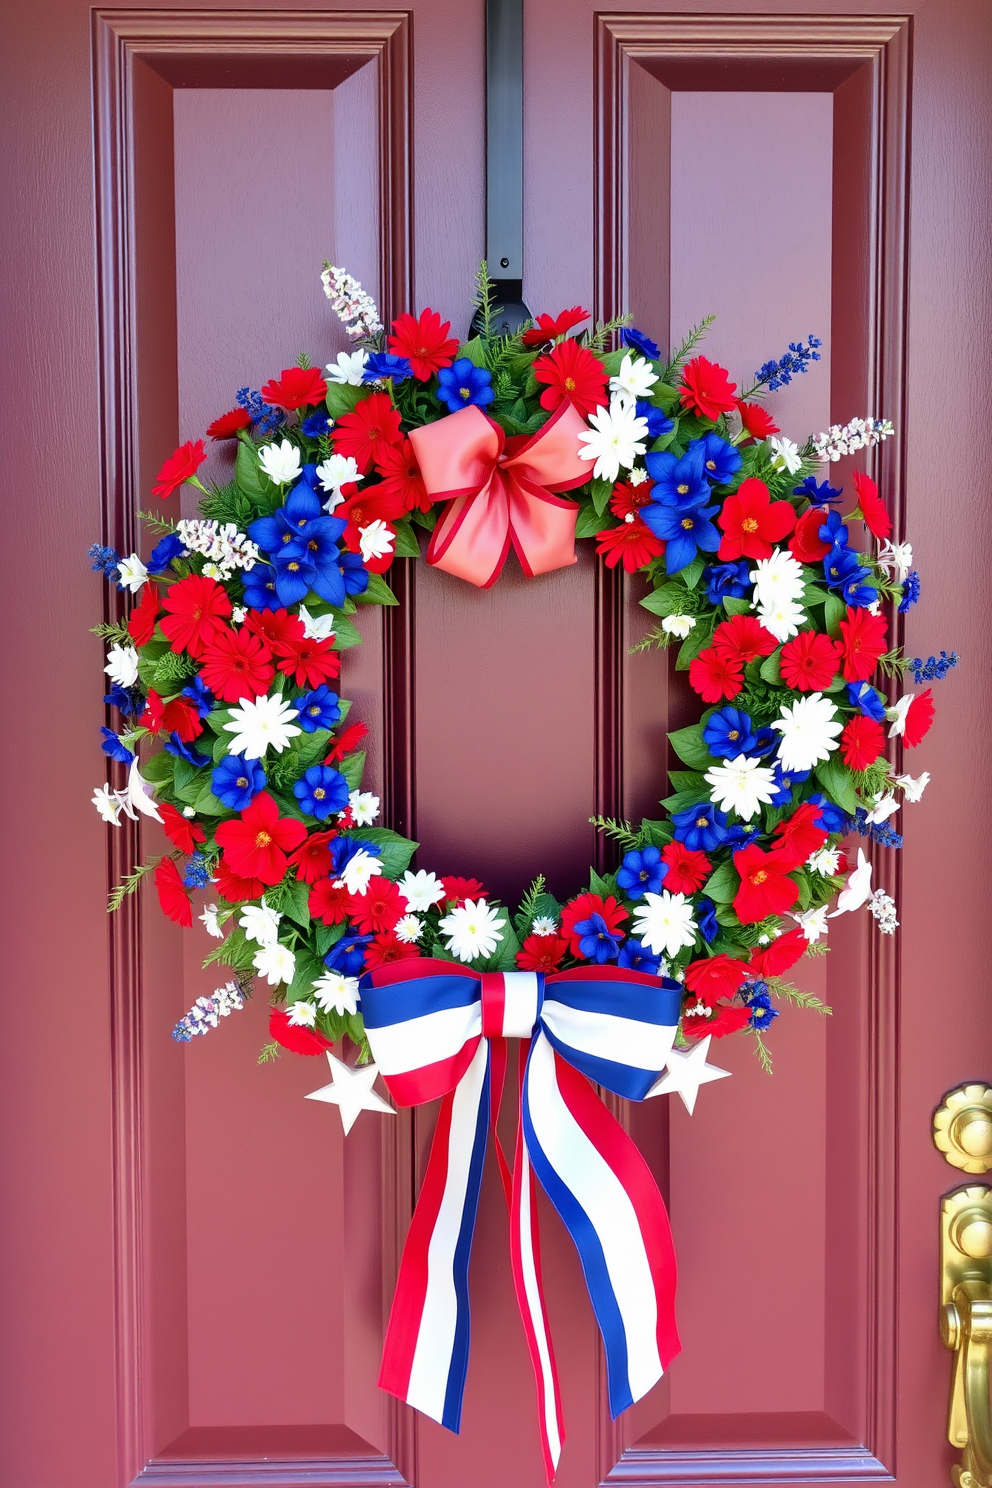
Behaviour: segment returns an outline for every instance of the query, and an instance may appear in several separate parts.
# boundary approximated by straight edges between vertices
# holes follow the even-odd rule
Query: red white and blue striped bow
[[[496,1148],[510,1211],[511,1259],[515,1289],[536,1378],[542,1443],[549,1482],[553,1479],[564,1437],[558,1381],[542,1292],[537,1229],[535,1175],[557,1210],[576,1245],[605,1348],[611,1411],[614,1417],[653,1387],[680,1348],[674,1314],[676,1266],[667,1212],[654,1179],[634,1143],[596,1095],[590,1080],[628,1099],[643,1100],[666,1064],[678,1021],[681,989],[676,982],[639,972],[598,966],[558,973],[475,973],[441,960],[387,964],[362,978],[362,1013],[373,1056],[395,1101],[406,1107],[443,1097],[428,1167],[409,1231],[387,1330],[379,1385],[455,1432],[459,1429],[469,1350],[469,1260],[490,1126],[494,1129],[506,1066],[506,1039],[521,1038],[520,1116],[512,1177],[498,1141]]]

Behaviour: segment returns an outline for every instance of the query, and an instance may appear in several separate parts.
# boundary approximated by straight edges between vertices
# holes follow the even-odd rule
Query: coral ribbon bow
[[[483,589],[492,586],[501,571],[513,543],[525,575],[531,577],[576,563],[574,544],[578,506],[550,493],[582,486],[590,477],[590,465],[579,457],[578,435],[588,426],[571,404],[564,402],[535,435],[505,439],[503,431],[474,404],[409,433],[425,485],[432,499],[448,501],[435,529],[427,553],[428,562]]]

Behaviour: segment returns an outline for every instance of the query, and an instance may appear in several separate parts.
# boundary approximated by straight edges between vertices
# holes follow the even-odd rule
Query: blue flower
[[[476,366],[468,357],[460,357],[449,367],[440,369],[437,375],[439,385],[436,396],[452,412],[469,405],[484,406],[492,402],[494,397],[489,370]]]
[[[809,770],[784,772],[780,764],[776,764],[773,782],[774,794],[770,803],[774,808],[789,804],[792,800],[794,787],[808,779],[811,772]]]
[[[752,723],[749,715],[732,706],[727,706],[712,715],[706,722],[703,729],[703,739],[711,755],[721,758],[731,759],[743,754],[748,755],[754,753],[755,739]]]
[[[698,506],[710,499],[711,491],[705,474],[702,441],[695,441],[681,458],[671,451],[649,452],[645,457],[645,464],[652,479],[655,483],[651,493],[652,501],[682,510]]]
[[[825,480],[822,484],[818,484],[814,476],[808,475],[797,487],[793,488],[793,494],[806,497],[813,506],[824,506],[840,499],[843,488],[834,489]]]
[[[878,592],[870,570],[857,565],[848,570],[840,587],[842,596],[849,606],[866,608],[877,600]]]
[[[248,527],[248,535],[262,550],[273,557],[291,550],[295,552],[325,551],[329,544],[334,544],[344,531],[346,523],[325,513],[319,497],[305,476],[293,486],[284,505],[269,516],[255,519]],[[316,540],[318,547],[311,550],[309,545]]]
[[[300,727],[309,734],[321,728],[329,728],[340,719],[341,711],[338,695],[329,689],[327,685],[323,683],[316,688],[292,700],[292,706],[298,711]]]
[[[675,838],[692,851],[713,851],[726,840],[727,816],[711,802],[702,802],[672,816]]]
[[[794,375],[805,373],[810,362],[820,360],[818,348],[822,347],[822,339],[810,335],[806,347],[802,342],[789,344],[789,348],[779,361],[768,361],[754,374],[757,384],[767,384],[770,392],[789,384]]]
[[[720,604],[725,597],[741,598],[746,594],[751,586],[749,577],[750,563],[746,560],[742,559],[737,561],[708,566],[703,573],[708,585],[707,596],[710,604]]]
[[[348,805],[349,787],[347,780],[341,772],[325,765],[313,765],[293,787],[293,792],[303,811],[321,820],[344,809]]]
[[[145,700],[144,696],[138,688],[125,689],[118,683],[114,683],[109,694],[105,696],[104,700],[108,705],[116,707],[124,717],[131,717],[143,711]]]
[[[599,913],[595,913],[588,918],[575,924],[574,931],[579,940],[579,953],[583,957],[601,964],[617,958],[622,934],[611,932],[604,918]]]
[[[885,718],[885,704],[876,689],[866,682],[856,682],[847,684],[847,694],[851,706],[859,709],[862,714],[879,722]]]
[[[182,690],[182,695],[190,699],[195,704],[200,718],[205,719],[211,711],[215,700],[214,695],[211,691],[202,681],[200,675],[196,673]]]
[[[340,555],[338,566],[344,586],[346,595],[350,596],[363,593],[367,590],[369,583],[369,573],[363,566],[361,555],[349,552],[344,552]]]
[[[356,838],[340,836],[332,840],[329,846],[332,865],[332,877],[339,877],[350,860],[360,851],[364,849],[370,856],[381,856],[381,850],[379,846],[373,843]]]
[[[949,656],[946,650],[942,650],[938,659],[931,654],[924,663],[921,658],[915,658],[911,663],[915,683],[919,684],[930,681],[943,680],[949,670],[955,667],[960,659],[958,653],[953,651]]]
[[[276,571],[271,565],[264,563],[256,563],[250,571],[243,573],[244,601],[246,607],[257,610],[276,609],[280,608],[276,587]]]
[[[762,834],[762,828],[757,825],[749,827],[742,824],[734,824],[728,828],[725,845],[733,852],[737,851],[759,839]]]
[[[210,882],[210,873],[205,856],[200,852],[195,852],[189,859],[186,865],[183,880],[185,888],[197,889],[205,887]]]
[[[763,726],[754,730],[754,746],[747,752],[751,755],[760,757],[776,752],[782,741],[782,735],[770,726]]]
[[[122,743],[118,735],[111,730],[102,726],[101,731],[103,738],[101,747],[110,758],[118,762],[129,765],[135,759],[136,755]]]
[[[248,412],[256,431],[262,434],[280,426],[284,421],[284,414],[282,410],[275,408],[264,403],[259,392],[250,390],[247,386],[237,390],[236,403]]]
[[[823,561],[824,577],[828,588],[839,589],[848,604],[863,607],[873,603],[877,596],[877,590],[871,582],[871,571],[861,566],[858,553],[849,548],[835,546]]]
[[[645,400],[636,400],[636,414],[647,421],[647,434],[650,439],[655,439],[671,431],[674,427],[674,421],[665,414],[664,410]]]
[[[912,606],[918,602],[920,595],[920,579],[917,571],[911,571],[902,585],[902,595],[898,607],[899,613],[905,614]]]
[[[149,573],[154,574],[164,573],[170,568],[174,559],[184,557],[187,553],[187,549],[179,537],[174,533],[168,533],[160,539],[153,549],[147,564]]]
[[[390,378],[395,382],[400,382],[412,377],[412,368],[409,359],[384,352],[369,354],[362,374],[364,382],[383,381]]]
[[[634,348],[651,361],[657,361],[660,357],[660,347],[643,332],[633,327],[625,327],[620,330],[620,339],[623,344]]]
[[[841,808],[821,793],[810,795],[810,801],[819,808],[818,814],[813,820],[813,825],[831,833],[846,833],[851,829],[852,820],[848,814]]]
[[[710,519],[719,510],[716,505],[681,510],[652,501],[641,509],[642,518],[656,536],[666,541],[666,573],[671,576],[681,571],[693,561],[699,549],[714,553],[720,545],[720,536]]]
[[[662,861],[660,850],[654,844],[626,852],[617,875],[617,885],[627,892],[629,899],[640,899],[646,892],[659,893],[669,866]]]
[[[291,550],[279,554],[274,558],[276,594],[281,607],[289,607],[301,603],[312,589],[316,589],[319,576],[316,564],[296,551]],[[340,604],[343,599],[342,595],[330,602]]]
[[[264,769],[259,759],[248,760],[243,755],[226,755],[211,772],[211,791],[225,807],[239,812],[245,810],[257,794],[265,788],[267,781]]]
[[[658,975],[661,961],[661,956],[645,948],[640,940],[631,938],[621,947],[618,958],[618,966],[625,969],[638,971],[652,975]]]
[[[696,903],[696,910],[695,915],[698,928],[704,940],[708,943],[712,943],[719,931],[719,925],[716,914],[715,904],[706,896],[701,896]]]
[[[779,1010],[772,1007],[770,994],[765,982],[755,982],[750,984],[745,984],[742,990],[745,1001],[751,1012],[751,1026],[758,1031],[765,1031],[779,1014]]]
[[[852,828],[861,836],[866,836],[871,840],[883,845],[898,849],[903,846],[903,837],[892,828],[888,822],[872,823],[867,822],[867,813],[864,808],[858,807]]]
[[[121,557],[115,548],[96,544],[92,544],[87,554],[93,561],[91,566],[93,571],[100,572],[110,581],[118,581],[118,565]]]
[[[164,747],[165,751],[183,759],[196,768],[201,768],[211,763],[211,757],[200,753],[181,739],[177,733],[173,732]]]
[[[307,417],[300,426],[300,430],[306,437],[314,439],[327,434],[333,425],[333,421],[325,410],[318,410]]]
[[[829,511],[824,514],[824,519],[818,530],[818,535],[821,541],[828,543],[835,549],[847,549],[848,535],[848,529],[839,513],[835,511]]]
[[[371,934],[361,935],[342,936],[323,957],[325,966],[346,976],[358,976],[363,969],[365,956],[365,947],[373,938]]]
[[[728,483],[741,467],[742,459],[737,449],[715,432],[710,432],[699,441],[695,441],[689,446],[690,451],[697,442],[702,446],[704,469],[707,478],[712,482],[719,485]]]

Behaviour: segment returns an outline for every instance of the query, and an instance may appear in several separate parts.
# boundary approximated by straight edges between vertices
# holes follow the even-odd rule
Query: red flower
[[[215,441],[226,440],[236,436],[239,430],[251,425],[251,417],[245,409],[239,407],[231,410],[213,421],[208,427],[206,435]]]
[[[164,858],[157,866],[154,872],[154,879],[161,909],[166,916],[183,927],[189,928],[192,924],[192,911],[190,897],[183,883],[175,862],[170,858]]]
[[[264,894],[266,886],[260,879],[246,878],[234,873],[222,857],[214,871],[214,878],[219,895],[228,902],[237,903],[258,899]]]
[[[541,313],[536,317],[534,326],[523,332],[521,338],[525,347],[533,347],[544,344],[566,334],[569,330],[589,317],[590,312],[576,306],[562,312],[554,319],[546,313]]]
[[[734,865],[741,878],[741,883],[733,902],[733,906],[742,924],[753,923],[773,914],[781,914],[791,909],[799,894],[798,886],[786,873],[778,853],[765,853],[753,843],[733,853]]]
[[[854,471],[852,477],[859,499],[859,504],[866,527],[879,539],[891,537],[892,527],[891,519],[878,493],[876,483],[864,473]]]
[[[883,617],[870,614],[867,609],[848,607],[845,619],[839,622],[843,652],[842,673],[846,681],[866,681],[871,677],[881,656],[885,652],[887,639],[887,623]]]
[[[225,860],[236,874],[261,880],[265,885],[275,885],[281,881],[288,869],[288,852],[300,845],[307,834],[305,824],[294,818],[281,818],[275,800],[266,792],[261,792],[241,814],[239,820],[222,822],[216,829],[216,839],[223,849]]]
[[[365,970],[371,970],[376,967],[405,959],[420,957],[422,953],[415,943],[403,942],[397,936],[393,929],[375,935],[373,939],[365,948]]]
[[[327,1049],[333,1047],[332,1043],[315,1029],[290,1023],[286,1009],[272,1007],[270,1011],[269,1024],[269,1033],[276,1042],[290,1051],[302,1055],[319,1055]]]
[[[689,673],[690,686],[708,703],[718,703],[722,698],[731,699],[742,689],[742,663],[730,653],[721,653],[711,646],[702,652],[690,662]]]
[[[735,399],[735,404],[741,419],[743,427],[752,438],[760,440],[780,432],[779,428],[771,417],[761,404],[746,402],[740,399]]]
[[[312,884],[329,876],[332,866],[328,843],[338,835],[335,829],[311,834],[289,857],[290,865],[296,869],[297,879],[301,882]]]
[[[556,934],[542,936],[531,934],[525,938],[516,956],[517,967],[521,970],[549,974],[559,969],[562,960],[568,948],[567,940]]]
[[[376,466],[383,478],[377,489],[379,493],[399,500],[401,513],[416,510],[427,512],[433,504],[419,471],[412,445],[404,436],[400,444],[383,446]]]
[[[261,399],[268,405],[290,411],[306,406],[313,406],[323,401],[327,393],[327,385],[318,368],[302,368],[297,366],[283,370],[279,379],[270,380],[261,390]]]
[[[163,608],[170,613],[161,621],[161,629],[170,642],[172,650],[178,652],[185,650],[194,658],[200,658],[206,645],[225,628],[224,621],[231,615],[231,603],[223,587],[213,579],[195,575],[191,575],[170,585],[162,600]]]
[[[812,507],[798,518],[794,532],[788,544],[790,552],[800,562],[810,564],[821,560],[830,552],[830,545],[819,538],[819,530],[824,521],[824,513],[819,507]]]
[[[827,636],[814,630],[805,630],[786,642],[782,649],[780,665],[781,676],[790,688],[802,691],[824,690],[830,686],[840,664],[841,647]]]
[[[645,480],[636,485],[626,482],[616,482],[609,504],[611,512],[622,521],[629,515],[637,515],[640,509],[650,501],[653,484],[650,480]]]
[[[751,973],[760,978],[779,976],[798,962],[806,952],[808,944],[801,928],[797,927],[772,941],[767,947],[754,949],[751,954]]]
[[[683,843],[674,841],[665,847],[662,853],[662,859],[669,867],[663,886],[671,892],[691,894],[700,888],[711,872],[711,863],[702,851],[687,849]]]
[[[566,339],[553,347],[549,352],[536,358],[531,369],[537,381],[548,385],[539,400],[541,407],[553,411],[566,399],[582,414],[586,416],[609,401],[605,392],[608,376],[605,366],[587,349],[582,347],[573,339]]]
[[[175,732],[183,742],[193,742],[204,729],[198,711],[192,701],[181,696],[166,704],[156,690],[150,688],[145,707],[138,722],[151,732]]]
[[[441,368],[450,366],[458,350],[458,340],[448,337],[450,322],[442,322],[439,314],[430,308],[422,310],[419,320],[409,313],[403,313],[392,322],[393,333],[388,339],[389,350],[395,355],[406,358],[409,362],[415,378],[424,382]]]
[[[735,995],[750,970],[746,963],[722,954],[688,963],[683,979],[684,984],[697,998],[709,1007],[714,1007],[720,998],[730,998]]]
[[[484,887],[481,882],[473,878],[466,878],[455,876],[442,877],[441,881],[445,892],[445,904],[456,903],[461,903],[468,899],[476,901],[481,898],[488,898],[488,892]]]
[[[379,874],[371,879],[365,894],[352,896],[350,903],[350,914],[361,933],[392,930],[398,921],[407,911],[406,900],[395,883]]]
[[[751,1013],[749,1007],[738,1005],[724,1005],[710,1011],[707,1017],[700,1016],[696,1011],[700,1004],[686,1003],[682,1013],[691,1015],[683,1017],[682,1030],[685,1036],[691,1038],[700,1038],[708,1034],[716,1039],[733,1033],[746,1026],[751,1021]]]
[[[906,748],[912,748],[918,745],[929,730],[935,715],[935,709],[932,699],[932,690],[928,688],[925,692],[914,697],[907,710],[903,735],[903,743]]]
[[[575,933],[576,924],[586,920],[594,914],[600,915],[606,923],[608,930],[615,934],[629,917],[627,910],[612,896],[605,899],[596,894],[587,892],[576,897],[565,906],[561,919],[561,934],[568,938],[569,948],[574,956],[579,956],[581,936]]]
[[[736,560],[742,557],[765,559],[771,556],[774,545],[794,529],[796,519],[793,507],[786,501],[771,501],[767,486],[759,479],[751,477],[743,481],[737,492],[727,497],[716,520],[724,533],[717,555],[720,561]]]
[[[386,447],[401,443],[400,416],[386,393],[373,393],[357,403],[353,411],[340,417],[331,433],[331,438],[337,453],[355,458],[360,473],[366,474],[373,462],[378,464]]]
[[[623,521],[619,526],[607,529],[597,535],[597,554],[604,557],[608,568],[615,568],[621,559],[626,572],[633,573],[644,567],[654,558],[665,552],[666,542],[657,538],[639,517],[631,521]]]
[[[187,442],[178,448],[165,461],[156,477],[152,490],[154,496],[162,498],[168,497],[180,486],[195,475],[196,471],[206,458],[205,446],[202,440]]]
[[[356,748],[367,735],[369,731],[366,724],[359,722],[349,725],[341,731],[333,741],[324,761],[329,764],[334,763],[342,759]]]
[[[853,770],[864,770],[884,753],[885,743],[885,733],[881,724],[875,720],[863,715],[857,715],[849,720],[843,730],[840,741],[841,752],[845,763]]]
[[[205,831],[167,802],[162,801],[158,803],[161,815],[163,827],[170,842],[185,854],[191,854],[197,844],[205,841]]]
[[[319,920],[328,925],[340,923],[348,918],[351,897],[346,889],[334,887],[333,881],[328,877],[315,883],[310,891],[308,904],[311,917]]]
[[[275,642],[271,648],[278,659],[277,664],[279,670],[286,675],[294,677],[297,685],[312,688],[337,677],[340,671],[340,655],[333,648],[333,641],[329,638],[324,639],[304,638]]]
[[[376,520],[392,522],[403,516],[406,510],[402,496],[392,484],[382,483],[356,492],[335,508],[334,516],[348,523],[343,535],[346,544],[352,552],[360,552],[361,530]]]
[[[774,651],[778,643],[775,638],[755,616],[735,615],[724,621],[716,629],[713,639],[713,645],[722,658],[739,664],[743,666],[759,657],[767,657]]]
[[[773,855],[785,869],[790,870],[804,864],[811,854],[824,845],[829,835],[824,828],[814,825],[820,810],[813,802],[805,802],[786,820],[779,822],[774,829],[774,835],[780,838]]]
[[[140,602],[132,612],[128,621],[128,631],[136,646],[142,646],[152,639],[159,608],[157,591],[153,582],[148,582],[143,586]]]
[[[683,406],[692,410],[701,417],[715,422],[721,414],[730,412],[736,405],[736,384],[731,383],[726,369],[699,355],[684,366],[680,394]]]
[[[267,694],[274,675],[271,652],[268,646],[243,625],[239,630],[223,629],[204,648],[201,661],[201,675],[203,683],[220,699],[230,702],[236,702],[244,698],[254,698]]]

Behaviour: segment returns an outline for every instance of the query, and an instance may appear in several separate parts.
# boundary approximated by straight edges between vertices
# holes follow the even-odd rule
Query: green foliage
[[[676,662],[676,670],[687,671],[691,663],[709,644],[712,638],[715,626],[714,616],[710,615],[699,618],[687,637],[682,641]]]
[[[133,644],[126,621],[112,623],[101,623],[90,628],[90,633],[95,634],[110,643],[126,647]]]
[[[834,753],[828,759],[816,765],[814,773],[827,795],[852,817],[855,813],[858,805],[855,783],[852,773]]]
[[[584,334],[581,338],[583,344],[592,352],[600,353],[606,350],[612,338],[618,330],[631,324],[633,317],[628,313],[611,319],[605,322],[597,322],[593,330]]]
[[[151,532],[163,534],[175,531],[177,524],[170,519],[158,513],[139,510],[138,517]]]
[[[662,375],[662,382],[671,383],[703,338],[710,325],[715,321],[716,316],[712,314],[704,318],[698,325],[694,326],[677,349],[672,352],[670,359]]]
[[[709,897],[718,905],[727,905],[733,902],[740,886],[740,879],[731,860],[720,863],[703,887],[702,892]]]
[[[385,876],[394,880],[398,879],[408,867],[411,859],[419,844],[403,837],[390,829],[379,827],[357,827],[349,830],[346,834],[359,840],[375,844],[380,848],[380,858]]]
[[[326,408],[330,417],[336,420],[342,416],[353,411],[357,403],[368,394],[369,390],[365,385],[356,386],[330,381],[325,399]]]
[[[713,765],[714,761],[703,739],[703,724],[696,724],[668,734],[668,739],[679,758],[695,770],[706,771]]]
[[[538,874],[523,896],[513,922],[519,939],[523,940],[529,934],[534,919],[541,914],[556,918],[561,909],[556,900],[546,890],[546,881],[543,874]]]
[[[235,481],[237,486],[245,496],[260,499],[271,489],[271,484],[261,470],[255,448],[246,439],[239,439],[235,459]]]
[[[159,855],[138,866],[129,874],[125,875],[121,881],[110,893],[108,897],[108,912],[114,912],[120,907],[126,897],[136,892],[139,887],[144,876],[156,867],[163,857]]]
[[[489,273],[487,260],[482,260],[476,273],[475,291],[472,300],[480,322],[482,337],[488,339],[492,337],[492,323],[496,310],[496,292]],[[460,348],[460,355],[468,355],[464,348]]]
[[[886,790],[890,783],[889,762],[883,758],[875,762],[864,770],[852,772],[852,780],[855,788],[860,795],[865,798],[870,798]]]
[[[396,538],[394,551],[397,558],[420,558],[420,545],[408,519],[402,519],[394,523],[396,531]]]
[[[634,829],[629,821],[605,817],[600,814],[589,818],[589,822],[598,830],[603,832],[610,838],[618,843],[624,852],[638,847],[642,844],[642,833]]]
[[[197,671],[196,663],[187,655],[169,650],[163,653],[154,664],[152,684],[158,692],[164,696],[179,692],[185,680]]]
[[[755,1050],[760,1066],[765,1073],[771,1075],[773,1071],[772,1057],[759,1031],[751,1027],[743,1031],[754,1040]]]
[[[602,516],[605,512],[613,490],[613,482],[600,479],[593,479],[590,488],[593,507],[598,515]]]
[[[202,965],[204,969],[213,964],[228,966],[240,973],[250,973],[253,969],[253,958],[258,946],[253,942],[248,940],[240,926],[235,926],[225,939],[204,958]]]
[[[309,930],[311,923],[308,905],[309,893],[308,886],[293,877],[287,877],[278,885],[266,891],[266,903],[286,916],[303,929]]]
[[[281,1050],[281,1046],[277,1043],[273,1041],[263,1045],[257,1058],[257,1064],[260,1065],[273,1062],[280,1057]]]
[[[577,519],[576,528],[576,537],[580,539],[593,537],[613,525],[613,517],[597,512],[595,505],[584,505],[581,509]]]
[[[241,477],[249,457],[245,444],[239,444],[236,460],[236,468],[239,472],[239,479],[231,481],[227,486],[217,489],[201,499],[200,508],[204,517],[223,523],[233,523],[241,530],[245,530],[250,522],[258,516],[259,509],[242,487]]]
[[[347,756],[344,760],[339,762],[337,767],[344,775],[348,783],[349,790],[360,790],[366,758],[366,751],[358,751]]]
[[[816,1011],[823,1016],[832,1015],[832,1008],[815,995],[804,991],[780,977],[772,976],[766,979],[770,992],[776,997],[800,1008]],[[807,954],[813,953],[811,946]]]
[[[355,596],[356,602],[360,604],[377,604],[389,606],[397,605],[398,601],[383,577],[378,574],[370,573],[368,589],[364,593]]]

